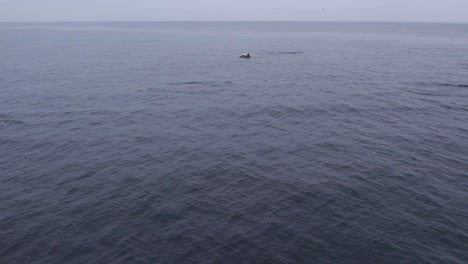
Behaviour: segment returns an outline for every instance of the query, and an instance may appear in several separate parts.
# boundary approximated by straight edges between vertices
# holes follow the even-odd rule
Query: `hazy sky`
[[[0,21],[134,21],[197,20],[308,20],[317,21],[401,21],[446,22],[468,22],[468,0],[0,0]]]

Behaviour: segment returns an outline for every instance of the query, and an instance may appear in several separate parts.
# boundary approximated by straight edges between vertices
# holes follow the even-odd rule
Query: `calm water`
[[[9,24],[0,24],[0,263],[233,263],[468,263],[468,25],[332,23],[113,23]],[[248,51],[254,57],[248,61],[237,57]]]

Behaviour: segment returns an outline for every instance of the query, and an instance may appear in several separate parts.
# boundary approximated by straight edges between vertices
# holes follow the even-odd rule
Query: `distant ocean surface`
[[[362,264],[377,263],[468,263],[468,24],[334,23],[227,22],[123,23],[0,23],[0,263],[70,264],[87,263],[209,263],[230,264],[253,263],[351,263]],[[239,55],[249,52],[252,59],[240,59]]]

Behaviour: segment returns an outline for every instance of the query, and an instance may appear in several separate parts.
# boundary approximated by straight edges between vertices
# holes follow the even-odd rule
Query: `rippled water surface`
[[[468,263],[468,25],[330,23],[75,23],[43,24],[0,24],[0,263],[357,263]],[[250,60],[238,59],[239,55],[248,52],[253,56]]]

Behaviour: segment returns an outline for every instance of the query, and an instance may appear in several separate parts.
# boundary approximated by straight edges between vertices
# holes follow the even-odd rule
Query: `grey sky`
[[[0,21],[130,21],[201,20],[280,20],[342,21],[411,21],[434,22],[468,22],[468,0],[0,0]]]

